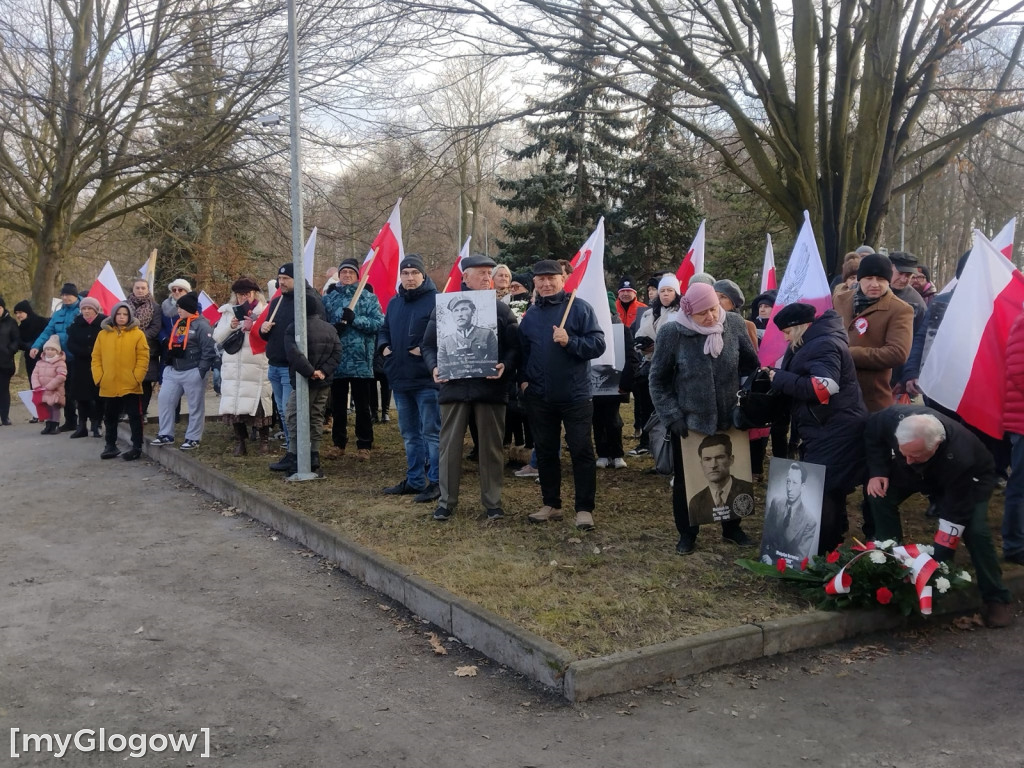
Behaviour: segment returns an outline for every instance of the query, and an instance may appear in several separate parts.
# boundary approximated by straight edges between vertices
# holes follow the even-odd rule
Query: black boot
[[[92,427],[92,436],[95,438],[99,438],[103,437],[100,425],[95,422]]]
[[[293,475],[297,470],[297,455],[288,451],[281,459],[276,462],[269,465],[270,471],[285,472]]]
[[[77,417],[73,418],[69,415],[66,419],[64,424],[59,426],[59,432],[69,432],[77,430],[78,426],[78,422]]]
[[[115,444],[106,443],[104,450],[101,454],[101,459],[112,459],[117,457],[121,453]]]
[[[60,430],[59,427],[60,427],[59,422],[51,421],[45,422],[45,427],[40,433],[46,435],[54,434],[58,434]]]
[[[319,452],[311,452],[310,457],[310,467],[311,471],[316,471],[320,469],[320,456]]]
[[[70,436],[71,439],[83,438],[88,436],[88,430],[85,424],[82,422]]]

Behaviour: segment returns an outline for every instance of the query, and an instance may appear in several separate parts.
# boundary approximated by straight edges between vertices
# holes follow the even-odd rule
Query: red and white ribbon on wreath
[[[876,548],[874,543],[869,543],[861,552],[856,555],[831,579],[825,585],[826,594],[831,596],[847,594],[851,591],[852,578],[845,570],[863,556],[874,550],[899,561],[902,565],[910,570],[919,601],[919,608],[922,615],[930,615],[932,611],[932,589],[928,582],[939,566],[938,562],[918,548],[917,544],[911,544],[894,547],[892,553]]]

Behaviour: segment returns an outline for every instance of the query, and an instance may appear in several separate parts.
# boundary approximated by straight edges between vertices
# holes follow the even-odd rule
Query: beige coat
[[[890,290],[860,315],[854,315],[853,306],[856,289],[834,296],[834,309],[842,317],[849,339],[849,343],[865,405],[870,413],[875,413],[893,404],[891,384],[892,368],[906,362],[912,344],[914,310],[910,305],[896,297]]]

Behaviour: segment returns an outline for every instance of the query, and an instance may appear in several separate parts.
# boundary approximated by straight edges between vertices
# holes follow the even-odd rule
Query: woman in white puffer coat
[[[268,362],[265,353],[254,354],[250,344],[249,332],[254,321],[264,309],[267,303],[256,282],[250,278],[241,277],[231,287],[233,295],[230,301],[219,308],[221,316],[213,332],[213,339],[220,346],[237,330],[243,330],[242,347],[234,354],[222,349],[220,414],[227,423],[233,424],[236,440],[233,456],[243,456],[247,454],[246,442],[251,428],[257,427],[262,454],[269,453],[269,432],[273,417],[272,389],[268,376]]]

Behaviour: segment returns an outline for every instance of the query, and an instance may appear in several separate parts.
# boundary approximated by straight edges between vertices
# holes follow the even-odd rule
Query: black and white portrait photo
[[[436,295],[436,314],[438,349],[437,358],[438,378],[442,381],[493,376],[497,373],[498,356],[496,294],[494,290],[444,293]]]
[[[773,458],[770,463],[766,513],[760,553],[762,562],[773,563],[783,558],[789,567],[798,567],[803,558],[815,555],[818,550],[825,469],[823,465],[777,458]]]
[[[709,435],[692,432],[683,440],[683,464],[686,487],[689,495],[688,506],[690,525],[702,525],[750,516],[754,509],[754,501],[748,436],[746,432],[732,430]]]

